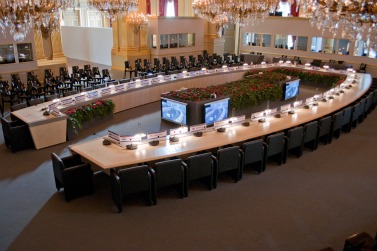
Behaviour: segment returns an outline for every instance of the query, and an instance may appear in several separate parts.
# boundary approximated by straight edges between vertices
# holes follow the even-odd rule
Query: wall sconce
[[[148,23],[148,21],[146,17],[143,13],[139,13],[133,12],[127,18],[127,22],[132,26],[134,34],[138,34],[143,26],[146,26]]]

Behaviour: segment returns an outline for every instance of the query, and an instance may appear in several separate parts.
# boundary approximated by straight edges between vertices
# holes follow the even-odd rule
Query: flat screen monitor
[[[161,98],[161,117],[162,119],[170,121],[174,123],[186,125],[187,121],[187,104],[177,101],[165,98]]]
[[[208,103],[204,104],[204,120],[205,124],[209,125],[221,120],[227,119],[229,114],[229,98],[225,98]]]
[[[291,81],[286,83],[285,85],[284,96],[284,100],[287,100],[297,96],[299,93],[299,87],[300,79],[296,79],[298,80]]]

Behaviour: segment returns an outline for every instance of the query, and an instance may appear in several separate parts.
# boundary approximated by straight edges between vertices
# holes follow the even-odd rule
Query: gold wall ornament
[[[134,12],[127,16],[127,21],[131,26],[133,30],[134,34],[138,34],[140,31],[140,29],[148,24],[148,21],[145,15],[142,13],[141,13]]]

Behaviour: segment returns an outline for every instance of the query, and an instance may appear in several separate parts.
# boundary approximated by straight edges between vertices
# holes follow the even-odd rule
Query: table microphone
[[[41,102],[39,98],[36,99],[37,101],[36,107],[38,104],[41,104],[45,107],[41,108],[41,111],[45,111],[43,113],[43,115],[48,116],[46,115],[50,115],[50,113],[48,109],[48,107],[47,107],[42,103],[44,102]]]

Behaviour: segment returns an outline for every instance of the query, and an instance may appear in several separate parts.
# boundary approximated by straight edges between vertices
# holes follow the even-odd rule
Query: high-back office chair
[[[139,165],[141,166],[127,167],[120,170],[111,170],[110,174],[111,178],[111,190],[112,198],[116,205],[119,213],[123,211],[123,201],[125,197],[130,194],[139,193],[143,193],[148,205],[153,205],[155,202],[156,193],[155,182],[155,176],[151,174],[151,171],[147,165]]]
[[[154,174],[155,175],[157,191],[160,189],[158,188],[173,186],[178,192],[181,198],[186,197],[187,185],[186,172],[185,168],[182,163],[182,160],[178,158],[179,159],[168,160],[157,162],[153,168]],[[154,202],[157,203],[157,196]]]
[[[74,155],[62,158],[60,158],[54,151],[51,155],[52,161],[55,180],[55,184],[57,189],[64,188],[65,199],[67,202],[74,198],[82,195],[91,194],[93,191],[93,185],[92,180],[93,172],[91,168],[90,164],[86,164],[82,162],[79,155]]]
[[[321,143],[327,144],[331,142],[331,128],[332,118],[331,116],[327,116],[322,118],[321,118],[318,123],[318,142],[323,142]]]
[[[354,105],[353,104],[352,111],[351,122],[351,126],[352,128],[356,128],[358,123],[360,112],[361,107],[359,106],[361,106],[360,102],[359,102]]]
[[[232,147],[221,148],[217,151],[216,156],[213,157],[217,174],[215,177],[214,182],[214,186],[216,189],[217,185],[217,180],[218,174],[228,172],[226,173],[230,173],[234,180],[236,182],[241,179],[242,175],[242,167],[241,163],[242,157],[241,152],[239,148],[239,146],[230,146]]]
[[[255,169],[258,173],[259,174],[265,170],[266,159],[265,150],[263,139],[257,139],[244,143],[242,149],[243,151],[242,168],[245,169],[245,167],[251,167]]]
[[[341,131],[343,120],[343,110],[334,114],[332,118],[332,126],[331,131],[332,135],[331,139],[335,137],[335,138],[339,138]]]
[[[188,157],[186,161],[182,163],[186,166],[187,170],[187,187],[188,189],[189,182],[195,180],[199,180],[197,179],[203,180],[209,190],[210,190],[214,187],[213,183],[214,179],[214,175],[216,175],[214,168],[213,158],[212,157],[212,153],[208,152],[209,153],[203,153],[195,155]],[[188,191],[186,191],[186,195],[188,195]]]
[[[313,121],[304,125],[304,139],[303,141],[304,147],[308,148],[312,151],[316,150],[317,148],[318,130],[318,121]]]
[[[280,165],[284,163],[285,149],[285,141],[284,134],[282,131],[281,133],[277,133],[267,136],[265,143],[266,147],[266,160],[271,160],[277,163]]]
[[[351,128],[352,108],[353,109],[351,106],[343,109],[343,114],[342,125],[341,127],[342,131],[347,133],[350,132]]]
[[[292,153],[293,154],[298,158],[302,156],[303,148],[304,130],[303,126],[299,126],[288,130],[286,137],[286,154],[284,157],[284,163],[286,163],[288,153]]]

